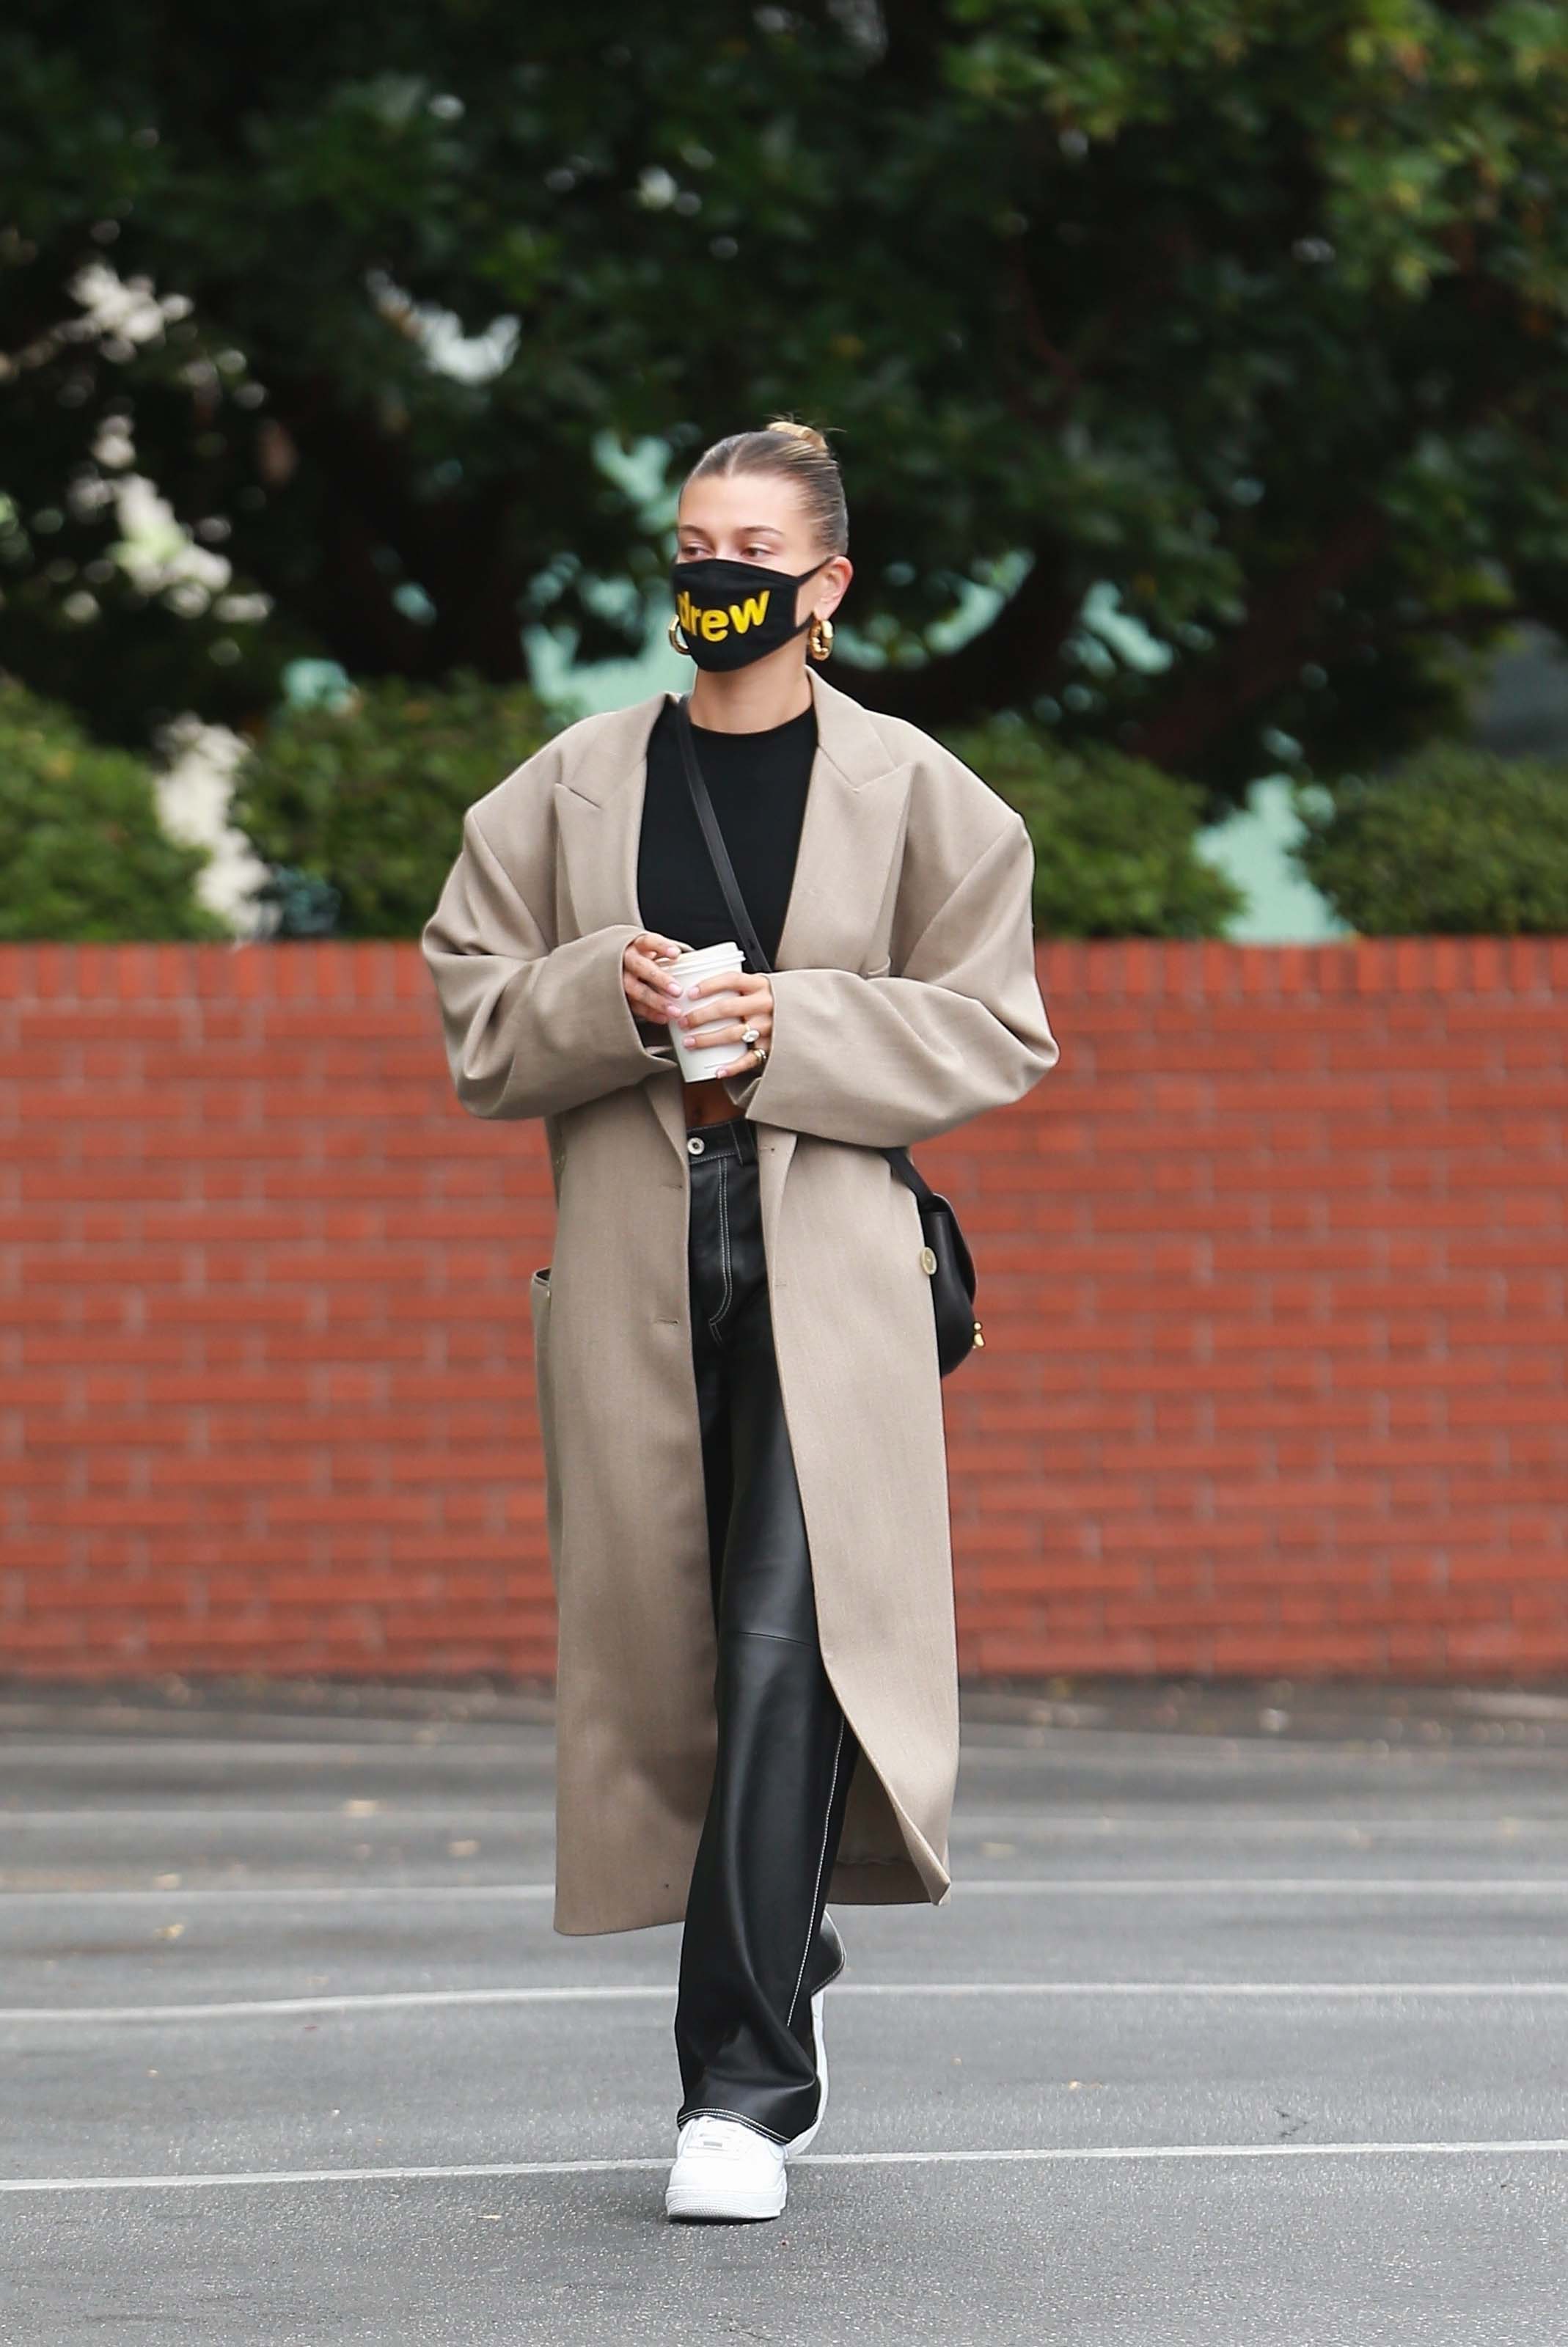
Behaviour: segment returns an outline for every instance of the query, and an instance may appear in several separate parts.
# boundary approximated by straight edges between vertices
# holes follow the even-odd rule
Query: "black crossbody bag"
[[[931,1283],[940,1375],[947,1376],[984,1342],[980,1323],[974,1314],[976,1276],[972,1257],[949,1200],[931,1188],[915,1166],[907,1146],[880,1148],[896,1175],[913,1192],[917,1204],[924,1241],[922,1261]],[[689,791],[737,935],[753,971],[771,975],[771,967],[752,926],[696,756],[686,695],[676,698],[677,725]]]

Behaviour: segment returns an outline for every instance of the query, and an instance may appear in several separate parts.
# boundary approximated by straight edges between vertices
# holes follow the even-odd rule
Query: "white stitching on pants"
[[[812,1903],[813,1924],[808,1933],[796,1982],[786,2017],[786,2027],[791,2026],[815,1930],[815,1920],[817,1895],[820,1891],[845,1731],[845,1717],[841,1709],[821,1847]]]
[[[732,2111],[724,2107],[703,2105],[694,2107],[678,2117],[677,2125],[683,2127],[689,2119],[706,2116],[731,2119],[749,2127],[776,2144],[783,2144],[792,2139],[775,2132],[746,2114]]]
[[[721,1156],[718,1160],[721,1249],[724,1282],[723,1296],[716,1313],[709,1317],[708,1325],[715,1343],[720,1341],[719,1325],[728,1309],[733,1296],[733,1274],[727,1207],[727,1160]]]

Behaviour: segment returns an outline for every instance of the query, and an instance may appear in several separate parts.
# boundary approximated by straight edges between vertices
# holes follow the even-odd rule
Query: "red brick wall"
[[[925,1170],[958,1202],[980,1266],[987,1348],[948,1383],[956,1564],[966,1674],[1123,1671],[1436,1674],[1568,1668],[1568,1337],[1564,1322],[1568,944],[1472,940],[1275,948],[1112,944],[1042,948],[1041,976],[1063,1060],[1028,1101],[921,1151]],[[553,1638],[525,1283],[550,1249],[550,1195],[538,1131],[474,1122],[452,1100],[427,974],[415,947],[0,948],[0,1409],[5,1460],[0,1668],[46,1677],[248,1670],[410,1675],[548,1671]]]

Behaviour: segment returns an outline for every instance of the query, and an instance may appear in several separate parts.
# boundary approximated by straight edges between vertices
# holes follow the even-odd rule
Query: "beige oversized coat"
[[[774,976],[774,1037],[763,1071],[723,1080],[757,1127],[764,1237],[780,1383],[806,1521],[824,1663],[859,1747],[830,1900],[941,1902],[948,1890],[948,1833],[958,1760],[958,1684],[942,1396],[917,1201],[870,1144],[917,1143],[1024,1094],[1059,1058],[1035,976],[1030,907],[1033,848],[1020,815],[955,755],[911,723],[869,711],[808,667],[819,736]],[[688,1158],[680,1076],[664,1030],[634,1018],[622,989],[623,948],[643,927],[634,890],[648,738],[664,694],[573,723],[467,810],[460,852],[423,934],[457,1099],[481,1118],[544,1120],[558,1212],[552,1266],[533,1274],[530,1300],[558,1626],[556,1931],[575,1935],[680,1921],[713,1772],[715,1655],[687,1275]]]

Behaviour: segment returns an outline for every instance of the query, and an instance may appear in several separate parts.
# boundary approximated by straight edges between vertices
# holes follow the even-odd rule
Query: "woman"
[[[734,933],[686,787],[669,694],[572,723],[467,811],[461,849],[423,936],[458,1100],[479,1117],[543,1119],[558,1214],[553,1262],[530,1282],[551,1564],[558,1603],[556,1931],[593,1933],[683,1920],[675,2037],[682,2088],[666,2205],[670,2216],[770,2218],[785,2205],[785,2161],[815,2137],[826,2100],[822,1998],[845,1953],[825,1902],[943,1901],[958,1748],[958,1693],[943,1421],[932,1302],[917,1204],[879,1149],[928,1138],[1022,1095],[1058,1059],[1033,966],[1031,845],[1020,816],[943,745],[908,723],[872,713],[816,673],[852,571],[839,468],[820,433],[783,419],[715,443],[689,473],[679,500],[671,642],[696,663],[689,707],[701,768],[771,972],[712,973],[678,996],[669,961]],[[717,1079],[687,1082],[669,1035],[677,1021],[696,1041],[734,1046]]]

